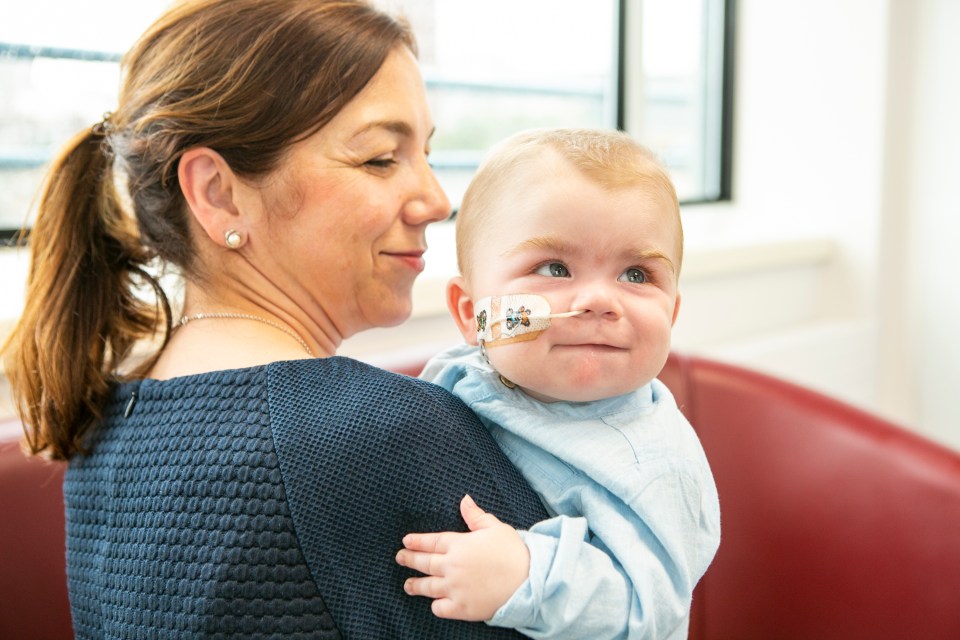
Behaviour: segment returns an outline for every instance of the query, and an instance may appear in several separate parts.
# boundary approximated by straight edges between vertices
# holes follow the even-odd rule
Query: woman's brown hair
[[[164,345],[171,331],[171,307],[156,275],[158,263],[172,265],[188,276],[202,277],[201,265],[195,264],[187,210],[177,177],[178,160],[189,148],[208,147],[217,151],[240,177],[261,178],[276,168],[289,146],[322,128],[369,82],[391,50],[401,45],[416,50],[409,27],[360,0],[188,0],[175,5],[143,34],[123,59],[123,80],[117,109],[102,122],[72,139],[51,164],[29,240],[32,254],[24,313],[4,348],[5,367],[25,429],[28,450],[62,460],[84,450],[84,437],[98,418],[120,366],[140,339],[159,336]],[[114,169],[126,180],[126,195],[115,184]]]

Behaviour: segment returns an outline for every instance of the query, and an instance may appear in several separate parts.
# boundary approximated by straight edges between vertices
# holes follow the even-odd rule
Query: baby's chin
[[[504,351],[489,350],[490,364],[502,377],[532,398],[545,403],[560,402],[593,402],[627,394],[647,384],[654,376],[652,371],[629,359],[624,349],[610,357],[589,357],[549,359],[539,358],[536,351],[521,354],[518,349],[531,343],[504,345]]]
[[[632,391],[638,387],[621,388],[620,386],[602,389],[551,387],[542,387],[538,385],[528,386],[517,383],[517,387],[527,395],[541,402],[547,403],[560,402],[593,402],[619,396]]]

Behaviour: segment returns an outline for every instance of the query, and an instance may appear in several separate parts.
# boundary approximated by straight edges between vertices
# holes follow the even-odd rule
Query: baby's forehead
[[[581,185],[587,189],[595,188],[606,194],[622,208],[635,199],[638,208],[648,211],[652,208],[660,212],[664,229],[669,227],[676,240],[675,250],[678,264],[682,257],[682,228],[674,189],[668,175],[659,163],[640,149],[621,149],[622,153],[585,153],[577,149],[557,149],[549,144],[537,144],[502,149],[491,158],[492,162],[480,171],[480,177],[468,215],[472,221],[464,226],[470,229],[458,242],[465,259],[460,263],[468,270],[478,257],[475,250],[481,245],[497,244],[499,232],[532,204],[551,199],[551,195]],[[562,194],[552,199],[555,206],[562,206],[565,201]],[[603,215],[600,210],[587,215]]]
[[[657,209],[664,214],[663,224],[671,224],[675,218],[675,202],[671,196],[669,179],[652,173],[639,171],[634,167],[622,167],[614,164],[606,165],[581,166],[548,146],[529,153],[512,164],[488,190],[484,216],[490,220],[504,215],[513,216],[532,200],[539,202],[547,201],[557,205],[565,205],[564,194],[575,188],[586,189],[620,203],[633,201],[646,210]],[[559,201],[549,196],[559,194]]]
[[[581,243],[598,235],[588,232],[595,227],[606,236],[605,245],[647,244],[650,231],[656,228],[658,237],[665,231],[673,237],[680,237],[680,223],[672,201],[660,191],[643,184],[620,184],[614,187],[606,186],[582,174],[561,175],[534,167],[526,178],[514,176],[511,185],[492,198],[486,214],[481,242],[501,247],[525,235],[537,239],[566,238],[566,245]],[[617,230],[615,238],[609,237],[613,228]]]

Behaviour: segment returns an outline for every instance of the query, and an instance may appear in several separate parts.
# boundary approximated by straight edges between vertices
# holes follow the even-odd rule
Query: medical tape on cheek
[[[480,345],[490,347],[531,340],[535,339],[550,326],[552,318],[568,317],[580,314],[582,310],[559,313],[552,313],[549,303],[544,297],[534,294],[514,294],[510,295],[486,297],[475,302],[475,317],[477,324],[477,337]]]

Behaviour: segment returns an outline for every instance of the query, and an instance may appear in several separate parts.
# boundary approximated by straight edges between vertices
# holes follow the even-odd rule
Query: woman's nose
[[[451,212],[451,205],[436,176],[428,162],[424,159],[417,169],[417,176],[416,193],[408,202],[405,208],[405,217],[408,224],[414,225],[427,224],[447,219]]]

